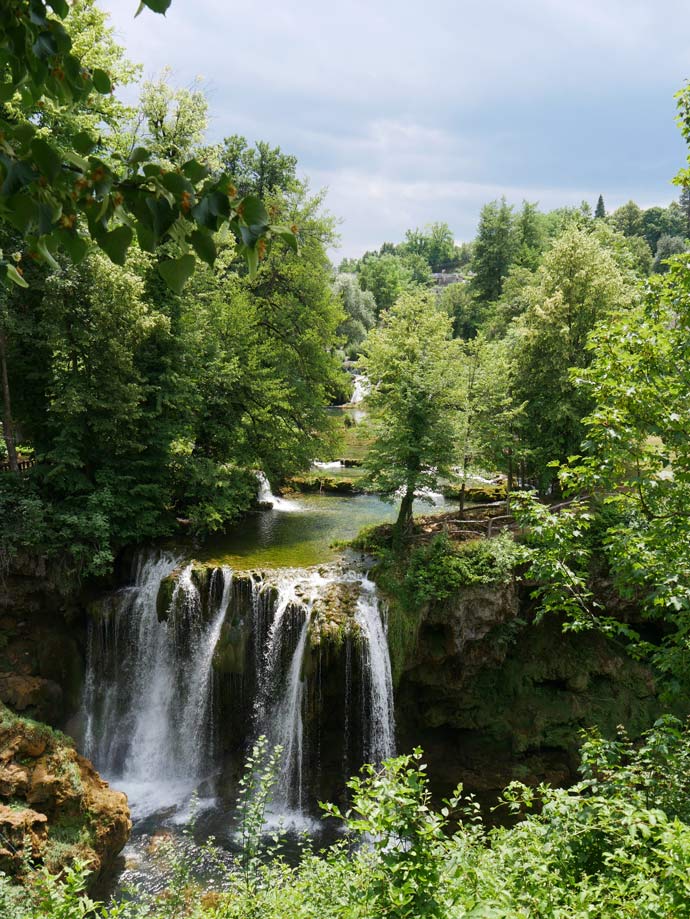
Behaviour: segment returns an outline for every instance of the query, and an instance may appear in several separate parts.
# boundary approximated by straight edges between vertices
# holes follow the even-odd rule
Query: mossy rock
[[[234,620],[223,624],[218,642],[213,654],[212,665],[215,672],[220,675],[244,675],[247,659],[247,648],[249,637],[248,631],[242,620]]]
[[[311,474],[309,475],[292,477],[286,484],[292,490],[305,493],[321,493],[345,495],[351,495],[364,494],[365,490],[360,482],[351,478],[345,478],[322,475]]]
[[[177,583],[178,573],[175,571],[161,580],[156,600],[156,605],[157,617],[159,622],[167,621],[169,614],[175,589]]]
[[[507,488],[505,483],[477,486],[469,486],[465,488],[464,493],[465,501],[470,504],[494,503],[507,500]],[[462,497],[462,486],[458,485],[448,485],[443,490],[444,496],[449,499],[458,500]]]
[[[358,582],[334,582],[317,600],[313,607],[310,619],[308,638],[309,650],[315,650],[339,653],[346,638],[359,639],[361,632],[356,616],[360,588]]]

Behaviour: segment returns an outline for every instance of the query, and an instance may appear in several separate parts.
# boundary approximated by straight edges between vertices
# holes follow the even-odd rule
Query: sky
[[[300,170],[314,189],[328,188],[327,209],[339,219],[341,243],[335,261],[402,239],[406,229],[447,221],[458,241],[474,238],[481,205],[503,195],[513,204],[536,200],[542,209],[595,201],[602,193],[609,211],[632,198],[642,206],[669,203],[678,193],[669,181],[685,162],[686,150],[675,122],[675,93],[690,76],[690,4],[685,0],[373,0],[266,0],[243,4],[226,0],[174,0],[165,19],[146,10],[135,20],[137,0],[100,0],[130,58],[144,64],[144,77],[155,77],[169,64],[176,85],[189,85],[200,76],[210,103],[209,141],[240,133],[250,141],[265,140],[298,157]]]

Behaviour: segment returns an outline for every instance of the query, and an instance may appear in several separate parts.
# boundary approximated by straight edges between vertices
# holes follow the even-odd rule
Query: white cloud
[[[213,137],[242,133],[250,139],[266,139],[295,154],[315,185],[330,186],[329,208],[343,219],[344,251],[357,251],[403,235],[405,228],[437,219],[448,220],[459,238],[472,236],[481,204],[503,193],[512,201],[539,200],[544,207],[575,203],[603,192],[609,204],[635,196],[640,202],[667,201],[674,195],[666,183],[682,163],[683,147],[674,126],[672,96],[690,70],[690,11],[685,0],[497,0],[482,2],[394,0],[336,2],[264,0],[261,5],[226,4],[225,0],[174,0],[165,20],[147,12],[134,21],[135,0],[102,0],[132,58],[142,61],[149,76],[170,63],[182,84],[203,73],[210,91]]]

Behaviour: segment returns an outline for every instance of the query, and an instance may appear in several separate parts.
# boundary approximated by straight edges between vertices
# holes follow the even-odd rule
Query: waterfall
[[[106,776],[129,793],[134,813],[150,812],[178,800],[182,785],[192,791],[210,767],[212,742],[212,658],[229,600],[233,574],[226,568],[213,571],[208,588],[209,615],[205,617],[200,591],[194,582],[192,564],[186,566],[177,578],[168,610],[159,610],[157,602],[161,582],[175,570],[178,561],[168,554],[139,563],[134,586],[121,591],[90,626],[88,671],[84,699],[86,718],[85,753]],[[168,616],[159,622],[160,611]]]
[[[303,510],[299,502],[280,497],[273,494],[267,476],[260,470],[256,475],[258,482],[258,491],[257,500],[262,504],[271,504],[275,511],[292,512]]]
[[[307,750],[304,734],[304,710],[308,678],[304,675],[310,628],[314,624],[315,607],[327,597],[329,588],[342,584],[355,589],[358,594],[354,618],[358,639],[360,672],[363,683],[359,695],[362,706],[361,723],[364,733],[361,739],[361,750],[366,760],[379,763],[395,753],[393,689],[389,653],[376,587],[366,576],[354,571],[321,571],[316,572],[300,571],[285,572],[273,582],[269,580],[253,585],[258,596],[271,588],[276,592],[271,623],[267,628],[262,653],[257,662],[257,693],[255,707],[255,735],[265,734],[272,746],[281,745],[283,752],[276,798],[277,805],[292,812],[301,812],[306,794],[305,786]],[[351,627],[344,644],[343,704],[342,764],[346,769],[350,758],[352,714],[352,653],[353,631]],[[254,609],[262,606],[255,601]],[[320,704],[320,692],[315,693]]]
[[[379,763],[395,754],[394,735],[395,731],[392,676],[389,652],[375,585],[366,577],[361,580],[361,591],[357,606],[356,619],[362,631],[361,653],[362,657],[362,673],[366,675],[368,686],[368,697],[365,712],[365,723],[367,727],[365,753],[368,762]]]
[[[371,388],[368,378],[364,375],[355,375],[353,381],[354,385],[350,403],[354,405],[363,402],[366,397],[369,393]]]
[[[168,553],[140,560],[133,584],[105,599],[89,627],[88,664],[84,696],[85,752],[106,777],[128,793],[135,819],[185,805],[192,792],[226,763],[232,770],[235,756],[261,734],[283,751],[273,805],[279,813],[302,821],[312,797],[321,797],[322,781],[342,790],[350,772],[365,760],[378,763],[394,753],[393,691],[386,635],[376,588],[363,572],[334,565],[313,569],[281,569],[259,572],[231,572],[229,568],[184,564]]]

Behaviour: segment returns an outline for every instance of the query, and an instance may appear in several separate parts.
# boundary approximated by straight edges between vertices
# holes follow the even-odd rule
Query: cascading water
[[[388,649],[376,588],[363,572],[335,565],[314,569],[281,569],[251,573],[195,564],[183,565],[169,554],[140,561],[134,585],[118,592],[104,603],[90,626],[88,674],[84,699],[86,753],[109,779],[128,793],[135,818],[184,807],[192,792],[217,773],[217,788],[234,784],[239,754],[260,734],[283,750],[273,810],[300,820],[312,799],[325,797],[323,781],[341,795],[346,778],[365,760],[379,762],[394,753],[393,693]]]
[[[268,479],[264,473],[260,471],[256,473],[258,482],[258,501],[262,504],[270,504],[275,511],[293,512],[302,510],[302,506],[296,501],[280,497],[273,494]]]
[[[177,803],[186,790],[189,794],[203,778],[211,761],[212,729],[211,709],[212,691],[211,663],[229,599],[232,576],[229,569],[214,570],[208,589],[210,615],[205,617],[199,589],[194,581],[192,565],[186,566],[177,579],[165,620],[160,622],[157,600],[161,583],[175,568],[178,561],[168,554],[139,563],[134,586],[119,592],[90,627],[88,665],[84,706],[86,717],[85,752],[111,781],[128,792],[133,813],[138,816]]]
[[[306,795],[305,780],[307,752],[304,735],[305,727],[304,709],[307,696],[307,676],[310,629],[314,627],[315,609],[333,587],[343,586],[357,593],[356,610],[345,641],[343,683],[341,690],[343,706],[342,763],[348,766],[352,715],[352,647],[355,631],[359,650],[360,694],[362,713],[359,723],[364,731],[360,746],[364,758],[377,763],[394,754],[394,722],[393,691],[389,653],[375,585],[358,571],[287,571],[273,581],[255,582],[254,589],[258,595],[270,588],[276,593],[273,614],[258,662],[257,684],[258,689],[255,707],[255,735],[265,734],[272,746],[281,745],[283,753],[276,797],[276,805],[291,812],[301,812]],[[317,691],[317,703],[322,699]],[[255,601],[254,608],[261,606]]]
[[[365,714],[365,722],[368,726],[366,733],[365,757],[368,762],[379,763],[395,754],[395,731],[392,676],[389,651],[375,585],[366,577],[361,580],[361,591],[357,606],[356,618],[362,632],[363,640],[360,644],[360,652],[363,659],[362,672],[366,677],[368,685],[368,705]]]
[[[371,388],[368,378],[364,375],[355,375],[353,382],[353,390],[350,401],[350,404],[356,405],[364,401],[364,400],[369,393]]]

